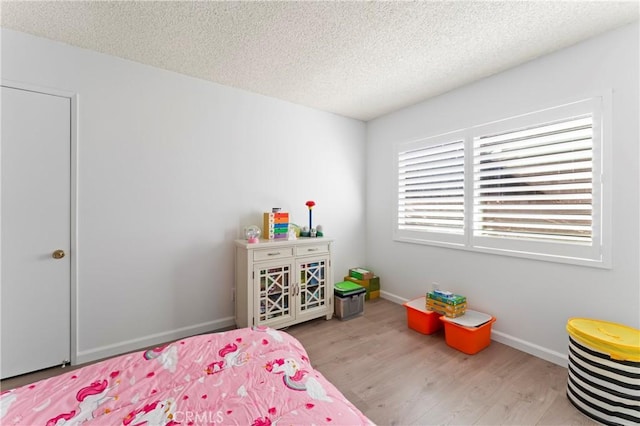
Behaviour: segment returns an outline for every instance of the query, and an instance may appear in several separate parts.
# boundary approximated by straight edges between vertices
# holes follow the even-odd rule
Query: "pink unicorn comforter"
[[[318,372],[312,368],[305,350],[297,340],[286,333],[268,328],[256,327],[188,338],[151,350],[120,356],[23,387],[3,392],[0,396],[0,422],[4,425],[60,425],[86,423],[109,425],[173,425],[234,424],[264,426],[273,424],[290,425],[330,424],[339,425],[372,424],[369,420]]]

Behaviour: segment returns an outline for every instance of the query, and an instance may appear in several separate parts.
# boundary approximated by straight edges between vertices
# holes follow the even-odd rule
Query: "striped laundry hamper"
[[[603,321],[581,318],[571,318],[567,324],[569,339],[568,374],[567,397],[572,404],[585,415],[601,423],[611,425],[640,425],[640,330],[619,324]]]

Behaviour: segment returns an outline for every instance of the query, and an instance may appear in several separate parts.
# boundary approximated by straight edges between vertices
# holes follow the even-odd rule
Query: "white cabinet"
[[[324,316],[329,320],[333,314],[333,277],[331,267],[331,240],[324,238],[302,238],[297,240],[289,241],[260,240],[259,244],[250,244],[243,240],[236,240],[235,268],[236,272],[235,297],[235,310],[236,326],[241,327],[260,325],[281,328],[300,322]]]

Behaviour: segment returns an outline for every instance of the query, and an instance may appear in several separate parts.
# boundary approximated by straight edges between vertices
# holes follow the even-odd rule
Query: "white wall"
[[[315,199],[314,224],[324,224],[326,236],[335,238],[334,274],[338,278],[352,267],[363,263],[365,253],[359,238],[364,234],[365,154],[365,123],[82,49],[4,29],[2,33],[2,78],[79,94],[77,157],[77,303],[77,356],[81,362],[233,324],[232,290],[234,277],[233,240],[240,237],[243,226],[254,224],[261,226],[261,213],[277,206],[291,213],[295,223],[307,224],[306,200]]]
[[[411,107],[369,122],[367,126],[367,264],[381,276],[383,289],[389,298],[414,298],[431,289],[431,283],[436,280],[443,287],[467,296],[471,308],[490,313],[498,317],[493,329],[495,339],[560,364],[566,364],[567,340],[566,324],[569,317],[585,317],[622,323],[640,328],[639,221],[639,195],[636,186],[640,180],[638,161],[639,155],[639,58],[638,27],[635,23]],[[607,270],[397,242],[392,240],[393,215],[395,206],[394,143],[442,133],[535,110],[543,106],[596,94],[604,90],[613,90],[613,269]]]

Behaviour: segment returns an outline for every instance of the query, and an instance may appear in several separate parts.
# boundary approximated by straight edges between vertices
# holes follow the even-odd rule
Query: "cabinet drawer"
[[[293,247],[287,247],[283,248],[275,248],[260,250],[254,250],[253,261],[261,261],[275,259],[284,258],[293,256]]]
[[[300,256],[309,254],[328,253],[329,251],[329,244],[325,243],[323,244],[310,245],[300,246],[295,246],[295,252],[296,256]]]

